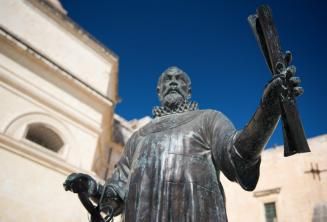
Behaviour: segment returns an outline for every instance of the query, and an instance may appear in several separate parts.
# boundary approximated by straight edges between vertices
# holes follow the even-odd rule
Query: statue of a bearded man
[[[112,176],[105,185],[98,184],[90,176],[83,174],[73,174],[68,177],[65,183],[66,188],[74,192],[85,192],[94,200],[100,203],[100,210],[105,210],[108,205],[115,209],[115,214],[123,213],[124,222],[159,222],[170,221],[183,222],[214,221],[227,222],[224,191],[220,181],[220,173],[224,174],[229,180],[237,182],[243,189],[250,191],[255,188],[259,177],[260,155],[273,132],[280,117],[279,95],[284,88],[282,77],[278,77],[269,82],[265,88],[260,104],[248,124],[241,130],[237,130],[223,113],[213,110],[198,110],[196,103],[191,101],[191,81],[187,74],[177,67],[170,67],[159,77],[157,92],[162,106],[153,108],[154,119],[145,126],[133,134],[126,144],[123,154],[114,171]],[[299,87],[300,79],[291,76],[290,80],[293,92],[297,95],[303,94],[303,89]],[[287,71],[288,75],[293,75],[296,70],[292,67],[288,67]]]

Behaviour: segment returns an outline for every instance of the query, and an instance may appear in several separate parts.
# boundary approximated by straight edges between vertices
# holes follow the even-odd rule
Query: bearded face
[[[162,74],[159,80],[157,89],[159,98],[161,105],[167,107],[171,110],[175,110],[182,104],[189,99],[191,95],[190,80],[186,73],[176,67],[170,67]]]
[[[183,103],[184,99],[184,97],[178,92],[171,92],[164,96],[162,103],[164,103],[161,105],[168,107],[173,110],[177,108],[179,105]]]

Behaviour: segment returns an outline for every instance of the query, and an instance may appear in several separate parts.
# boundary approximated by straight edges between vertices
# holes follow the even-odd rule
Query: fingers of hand
[[[68,191],[68,190],[73,192],[76,193],[83,191],[86,189],[87,191],[87,184],[86,186],[88,179],[88,175],[79,173],[73,173],[69,175],[63,185],[66,191]]]
[[[295,96],[299,96],[303,94],[304,92],[303,88],[299,86],[301,82],[301,79],[298,77],[291,77],[289,80],[289,84],[292,88],[292,91]]]
[[[287,66],[292,62],[292,53],[290,51],[286,51],[284,56],[284,60]]]
[[[271,87],[277,87],[283,84],[283,82],[281,78],[279,77],[274,79],[272,79],[274,80],[270,83]]]
[[[73,173],[71,174],[67,177],[66,181],[71,181],[75,179],[78,175],[77,173]]]
[[[303,94],[305,92],[304,91],[302,87],[300,87],[301,80],[299,77],[295,77],[296,67],[294,66],[288,66],[286,70],[286,79],[283,78],[285,77],[277,77],[270,82],[266,89],[266,93],[270,94],[270,96],[280,95],[280,93],[285,94],[291,93],[295,96],[299,96]]]
[[[270,90],[275,90],[280,91],[284,88],[282,79],[279,77],[275,79],[270,83],[269,89],[270,88],[272,89]]]
[[[92,179],[88,180],[88,193],[90,194],[94,194],[92,193],[96,192],[97,187],[97,183]]]
[[[298,77],[291,77],[289,80],[289,84],[294,87],[295,87],[299,85],[300,85],[301,81],[302,80]]]
[[[77,174],[75,173],[73,173],[69,175],[63,184],[64,187],[66,191],[70,190],[72,189],[71,185],[72,187],[72,182],[76,176]]]
[[[70,190],[70,184],[69,186],[66,180],[63,184],[63,186],[65,190],[66,191]]]
[[[287,89],[283,84],[283,80],[279,77],[278,77],[274,79],[273,79],[267,86],[264,92],[264,96],[265,98],[270,100],[275,98],[275,99],[279,97],[280,93]]]
[[[286,78],[288,79],[294,76],[295,76],[296,70],[296,68],[293,64],[292,66],[288,66],[286,69]]]
[[[303,94],[304,93],[304,89],[301,87],[294,87],[293,90],[293,92],[295,96],[299,96]]]

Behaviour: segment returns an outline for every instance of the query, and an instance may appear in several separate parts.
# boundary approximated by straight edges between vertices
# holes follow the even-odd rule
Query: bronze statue
[[[191,81],[187,74],[177,67],[171,67],[162,73],[158,81],[157,90],[161,106],[153,109],[154,119],[148,124],[133,134],[125,146],[124,153],[117,165],[111,178],[102,186],[89,176],[84,174],[71,174],[67,179],[64,185],[66,189],[80,194],[80,198],[84,205],[91,208],[92,220],[97,221],[110,220],[110,216],[103,220],[97,212],[101,211],[111,215],[123,214],[123,221],[128,222],[153,222],[174,221],[179,222],[212,221],[227,222],[224,191],[219,178],[221,172],[230,180],[238,183],[244,189],[250,191],[255,188],[259,177],[260,155],[273,132],[281,115],[280,96],[285,89],[291,91],[293,96],[300,96],[304,91],[299,85],[300,79],[294,76],[296,70],[285,61],[287,65],[283,71],[285,75],[276,75],[266,86],[258,108],[249,122],[242,130],[237,130],[223,113],[213,110],[197,110],[197,103],[191,101]],[[88,197],[98,204],[98,208],[93,208],[89,204]],[[285,85],[286,74],[288,84]]]
[[[248,17],[248,20],[254,33],[260,48],[266,60],[266,62],[271,72],[274,77],[283,76],[283,85],[292,84],[288,81],[289,75],[288,77],[285,69],[291,61],[292,57],[288,50],[285,54],[282,50],[277,30],[274,24],[270,7],[266,5],[263,5],[257,8],[257,13]],[[285,87],[280,96],[281,116],[282,120],[284,143],[284,156],[289,156],[298,153],[310,152],[310,150],[305,135],[301,120],[297,109],[295,95],[289,87]]]

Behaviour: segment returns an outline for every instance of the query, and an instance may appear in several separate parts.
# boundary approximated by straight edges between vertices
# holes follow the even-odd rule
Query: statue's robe
[[[115,170],[112,177],[108,182],[108,186],[113,187],[124,201],[125,207],[123,214],[125,222],[163,222],[168,221],[185,222],[214,221],[223,222],[227,221],[224,191],[219,179],[220,171],[230,180],[238,182],[246,190],[254,190],[259,176],[260,159],[252,160],[245,160],[238,154],[233,145],[237,132],[231,122],[222,113],[211,110],[198,110],[158,117],[132,135],[125,147],[124,153]]]

